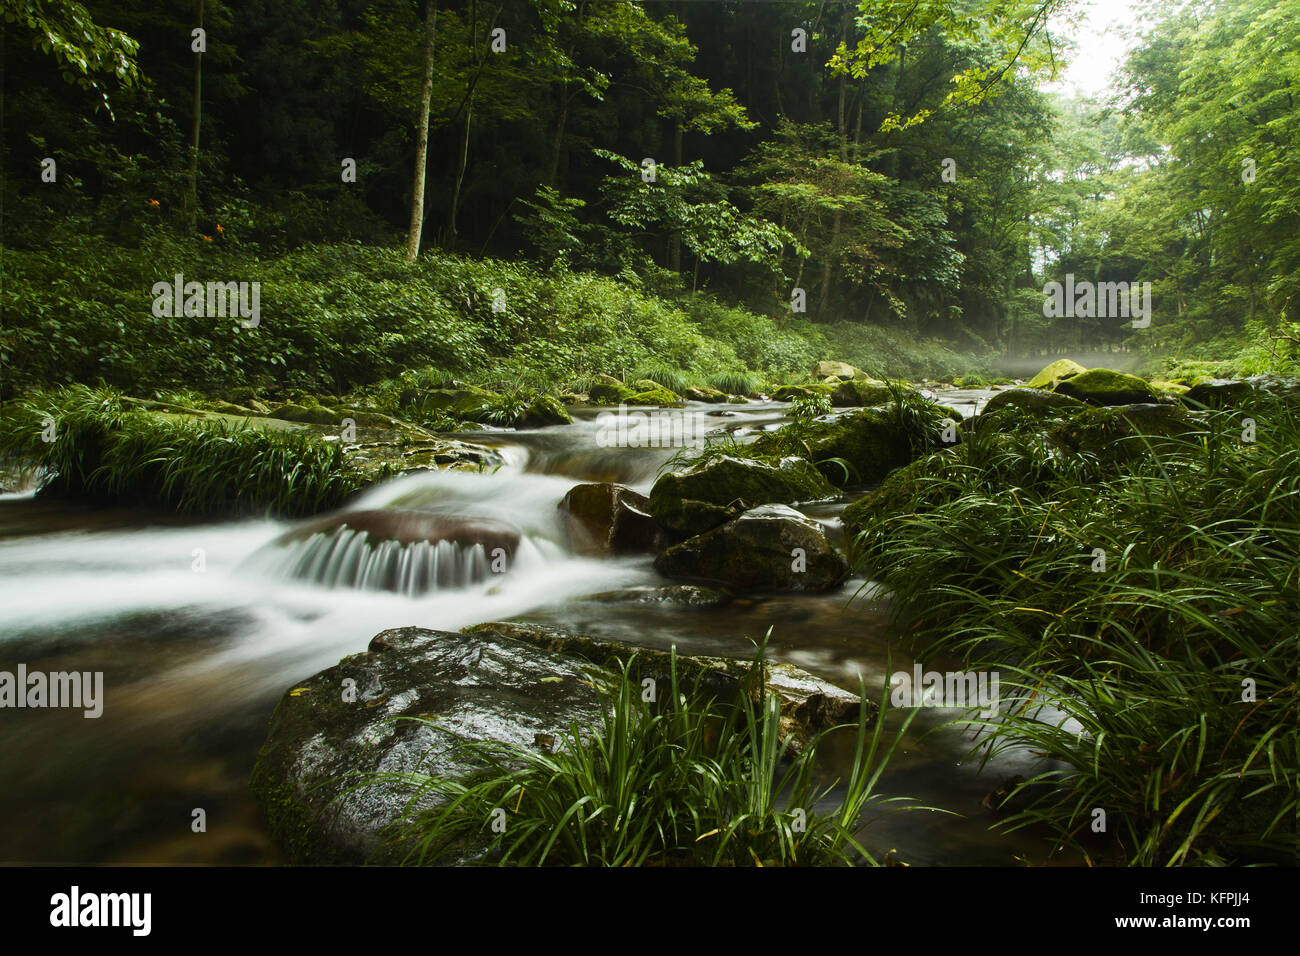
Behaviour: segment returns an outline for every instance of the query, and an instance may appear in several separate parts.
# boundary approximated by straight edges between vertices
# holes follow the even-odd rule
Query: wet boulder
[[[834,498],[839,493],[807,460],[795,457],[782,458],[772,462],[723,456],[701,462],[685,470],[666,473],[655,482],[649,497],[649,512],[660,526],[679,536],[698,534],[737,516],[748,508],[762,504],[804,502]]]
[[[414,787],[389,778],[355,790],[370,774],[421,771],[455,780],[467,777],[478,767],[453,747],[461,737],[530,746],[542,735],[559,735],[575,721],[586,727],[600,723],[602,703],[586,674],[592,667],[580,659],[560,656],[520,641],[497,637],[471,638],[465,635],[410,627],[381,633],[373,639],[367,652],[350,657],[288,690],[277,707],[253,771],[251,787],[266,813],[273,836],[293,864],[399,863],[412,846],[390,829],[402,820]],[[467,845],[443,863],[472,858],[482,848]],[[414,810],[436,805],[436,798],[426,798]]]
[[[800,454],[814,462],[823,475],[838,485],[876,482],[895,468],[911,461],[917,451],[932,446],[942,431],[944,421],[954,413],[929,403],[911,408],[906,416],[899,416],[894,406],[851,411],[806,422],[798,422],[759,437],[751,447],[759,455]],[[834,459],[848,463],[847,473],[844,466]]]
[[[1233,407],[1253,394],[1254,388],[1249,382],[1227,379],[1208,379],[1195,384],[1185,394],[1185,398],[1189,404],[1214,408]]]
[[[1203,426],[1198,415],[1178,405],[1147,403],[1119,407],[1085,408],[1069,419],[1054,426],[1047,434],[1056,446],[1068,452],[1087,455],[1104,464],[1113,464],[1134,460],[1158,450],[1171,440],[1176,441]]]
[[[829,541],[820,525],[785,505],[773,504],[754,508],[721,526],[666,549],[656,558],[655,568],[668,577],[703,581],[742,591],[826,591],[840,586],[848,575],[848,565],[844,557]]]
[[[535,394],[513,424],[517,427],[531,428],[573,423],[572,417],[562,402],[554,396],[543,394]]]
[[[276,539],[249,558],[248,566],[274,577],[301,581],[323,587],[394,591],[412,596],[438,590],[461,588],[487,580],[491,575],[507,572],[521,541],[521,531],[510,525],[490,518],[444,515],[405,509],[342,512],[305,523]]]
[[[412,849],[412,833],[398,828],[411,814],[437,806],[440,798],[427,794],[411,805],[416,789],[405,779],[374,774],[420,773],[462,782],[481,768],[454,745],[461,739],[494,741],[519,747],[549,749],[571,726],[592,727],[601,724],[604,705],[596,686],[610,686],[633,649],[614,641],[555,628],[513,623],[487,623],[454,633],[408,627],[378,633],[364,653],[353,655],[288,689],[276,708],[252,772],[251,789],[266,814],[273,837],[292,864],[400,863]],[[744,692],[755,698],[763,689],[778,696],[781,734],[797,752],[818,732],[857,718],[862,703],[857,696],[785,662],[765,663],[761,688],[748,661],[728,658],[677,656],[678,677],[722,701]],[[640,648],[631,671],[639,685],[645,676],[662,682],[669,674],[669,654]],[[482,859],[483,842],[448,848],[434,863],[455,864]]]
[[[893,394],[884,382],[867,379],[851,379],[835,385],[830,397],[832,405],[836,407],[875,406],[886,404],[893,400]]]
[[[603,376],[589,387],[588,392],[589,399],[592,404],[603,405],[616,405],[627,402],[635,393],[629,388],[616,380],[607,376]]]
[[[693,386],[686,389],[682,396],[688,400],[713,404],[724,403],[728,400],[727,394],[717,389],[704,386]]]
[[[638,380],[633,387],[633,394],[626,398],[626,404],[641,406],[680,406],[684,404],[683,399],[675,392],[650,380]]]
[[[564,513],[573,551],[586,555],[598,555],[657,550],[662,532],[649,513],[649,498],[621,485],[610,483],[585,483],[571,488],[557,506]]]
[[[763,691],[777,696],[780,708],[780,735],[796,754],[816,735],[837,725],[856,721],[863,702],[858,696],[789,663],[769,660],[763,664]],[[574,633],[562,627],[509,622],[490,622],[463,629],[466,634],[515,639],[564,655],[577,657],[613,671],[635,650],[636,662],[631,671],[638,683],[647,675],[661,682],[670,674],[670,653],[648,648],[634,648],[591,634]],[[751,700],[760,701],[760,689],[753,676],[751,659],[680,654],[676,656],[679,679],[691,684],[698,678],[705,694],[720,700],[733,699],[738,690],[747,692]],[[875,703],[866,701],[868,715],[877,710]]]
[[[1082,402],[1069,396],[1044,389],[1025,387],[1003,390],[990,397],[983,409],[984,414],[1002,409],[1014,409],[1031,417],[1052,416],[1079,410],[1085,406]]]
[[[1051,390],[1062,381],[1086,371],[1085,367],[1067,358],[1064,358],[1051,363],[1030,379],[1026,384],[1029,388]]]
[[[491,408],[498,398],[495,392],[469,385],[463,385],[459,387],[432,389],[417,391],[411,395],[410,405],[413,410],[426,416],[441,415],[466,420],[475,420],[482,417],[485,409]]]
[[[1160,397],[1156,390],[1142,378],[1108,369],[1097,368],[1085,371],[1069,377],[1056,384],[1053,391],[1097,406],[1115,406],[1158,402]]]
[[[860,379],[870,379],[869,375],[863,370],[845,362],[832,360],[826,360],[817,362],[812,371],[813,377],[822,380],[833,377],[843,380]]]
[[[788,402],[801,398],[816,397],[822,397],[830,399],[837,385],[830,383],[816,383],[814,384],[797,384],[780,386],[772,394],[772,398],[777,401]]]

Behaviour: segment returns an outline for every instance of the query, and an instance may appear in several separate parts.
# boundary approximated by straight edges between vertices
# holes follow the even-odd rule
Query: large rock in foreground
[[[732,589],[747,591],[824,591],[838,587],[848,575],[848,564],[843,556],[827,539],[821,526],[785,505],[768,505],[752,509],[721,526],[665,550],[655,561],[655,568],[666,576],[721,584]]]
[[[762,461],[725,456],[704,461],[682,471],[665,473],[655,482],[649,497],[649,511],[660,526],[680,536],[693,536],[718,526],[750,507],[766,504],[803,502],[835,498],[839,493],[809,461],[795,457],[782,458],[772,465]]]
[[[410,845],[390,829],[408,813],[432,805],[430,798],[407,808],[414,790],[394,778],[368,779],[367,773],[417,771],[463,780],[477,769],[453,748],[460,738],[499,741],[529,747],[547,747],[571,726],[592,727],[601,723],[603,704],[593,682],[613,681],[618,660],[629,657],[633,648],[555,629],[515,624],[484,624],[459,634],[411,627],[386,631],[374,637],[367,652],[348,657],[286,692],[272,718],[267,739],[258,756],[250,785],[269,818],[273,836],[294,864],[394,863],[405,857]],[[796,749],[817,732],[857,718],[860,698],[789,664],[766,665],[764,684],[782,700],[781,728]],[[740,688],[750,666],[741,659],[678,657],[679,673],[689,681],[699,673],[704,691],[723,699]],[[640,650],[635,676],[666,677],[668,654]],[[439,862],[464,862],[482,851],[467,845]]]
[[[1079,373],[1057,383],[1054,392],[1101,406],[1114,406],[1135,404],[1156,403],[1161,397],[1151,385],[1139,377],[1108,369],[1098,368]]]

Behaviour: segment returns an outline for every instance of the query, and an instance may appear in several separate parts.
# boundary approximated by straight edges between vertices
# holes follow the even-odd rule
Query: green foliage
[[[1295,406],[1261,393],[1240,409],[1208,413],[1202,424],[1162,437],[1124,429],[1094,450],[1075,450],[1028,424],[1010,430],[1000,413],[963,429],[961,444],[897,472],[868,503],[856,544],[861,570],[891,589],[910,628],[931,652],[957,653],[975,669],[1000,669],[1020,701],[1006,720],[991,729],[996,746],[1029,745],[1069,767],[1039,775],[1025,787],[1032,807],[1009,824],[1047,823],[1081,852],[1097,853],[1088,839],[1091,807],[1105,805],[1124,861],[1144,865],[1180,864],[1214,856],[1241,861],[1282,859],[1293,853],[1300,701],[1294,677],[1300,656],[1294,637],[1300,590],[1294,557],[1300,547],[1300,423]],[[1258,421],[1258,441],[1242,442],[1242,417]],[[1258,703],[1241,702],[1242,678],[1256,681]],[[1045,702],[1081,722],[1083,733],[1040,705]],[[1105,569],[1097,568],[1097,548],[1105,552]]]
[[[457,745],[483,769],[469,780],[440,779],[417,771],[379,775],[411,786],[411,807],[433,795],[439,801],[431,809],[415,812],[396,836],[414,843],[408,862],[432,861],[458,846],[487,843],[481,861],[501,865],[850,865],[876,862],[857,839],[863,811],[899,798],[880,799],[873,790],[898,740],[884,744],[884,710],[871,727],[864,698],[857,723],[856,756],[847,781],[817,784],[816,752],[831,730],[821,732],[796,755],[782,735],[780,698],[762,687],[762,646],[746,678],[731,701],[719,701],[702,693],[698,676],[691,686],[682,683],[674,653],[662,703],[644,703],[635,654],[623,663],[613,687],[600,686],[605,702],[603,723],[595,727],[572,726],[550,751],[469,739]],[[511,814],[503,833],[488,832],[498,807]],[[833,808],[821,809],[832,794],[839,798]]]
[[[221,422],[177,420],[130,410],[116,391],[75,386],[57,391],[32,394],[23,402],[6,404],[0,419],[0,460],[38,467],[44,473],[40,493],[82,496],[110,502],[164,507],[180,513],[238,512],[294,516],[311,514],[337,507],[383,473],[367,476],[351,465],[338,442],[327,443],[310,434],[260,429]]]
[[[797,421],[814,419],[823,415],[830,414],[832,407],[830,400],[823,395],[805,395],[797,397],[791,402],[787,413],[791,419]]]

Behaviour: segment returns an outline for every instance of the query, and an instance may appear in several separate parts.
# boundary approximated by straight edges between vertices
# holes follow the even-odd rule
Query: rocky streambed
[[[889,597],[853,571],[852,535],[886,513],[916,464],[949,445],[953,427],[985,404],[1063,448],[1115,449],[1117,432],[1164,434],[1193,422],[1197,408],[1270,383],[1206,383],[1195,396],[1130,383],[1066,368],[1050,373],[1037,389],[937,390],[938,405],[898,395],[852,370],[787,397],[826,397],[829,406],[792,424],[782,401],[724,405],[699,400],[658,412],[683,417],[696,434],[714,432],[711,453],[668,462],[680,449],[642,440],[610,447],[608,408],[573,406],[571,423],[433,437],[448,458],[375,486],[339,514],[309,522],[184,522],[145,512],[94,512],[19,495],[0,498],[0,623],[5,657],[51,668],[98,667],[106,672],[106,713],[93,727],[31,712],[5,722],[5,754],[43,769],[0,796],[0,856],[6,859],[131,862],[391,859],[399,849],[380,838],[401,797],[381,790],[332,803],[341,773],[410,766],[445,729],[528,744],[595,715],[591,674],[607,673],[615,650],[676,651],[727,677],[770,628],[769,658],[790,667],[790,733],[803,733],[857,704],[853,691],[863,679],[873,706],[890,675],[914,663],[889,616]],[[891,764],[882,792],[912,796],[955,815],[907,814],[873,823],[870,847],[921,863],[1010,863],[1036,845],[1030,835],[993,836],[986,795],[1034,764],[1029,752],[1007,752],[982,769],[967,733],[939,727],[956,712],[926,707]],[[852,761],[849,747],[826,753],[831,777]],[[195,807],[207,809],[207,833],[190,827]],[[394,717],[436,718],[399,730]]]

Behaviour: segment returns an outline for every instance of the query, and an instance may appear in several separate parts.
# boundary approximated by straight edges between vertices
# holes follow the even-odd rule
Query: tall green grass
[[[1062,841],[1100,861],[1162,866],[1204,862],[1295,862],[1300,763],[1300,426],[1295,407],[1261,392],[1244,408],[1204,413],[1178,434],[1144,435],[1140,429],[1116,430],[1112,446],[1085,443],[1075,451],[1057,427],[1010,426],[1005,415],[966,428],[959,447],[928,457],[892,477],[860,520],[855,552],[860,568],[893,590],[901,622],[927,650],[957,653],[974,668],[997,668],[1021,703],[991,729],[994,748],[1027,744],[1069,769],[1046,771],[1021,786],[1034,802],[1005,825],[1048,824]],[[1244,419],[1256,420],[1256,441],[1243,441]],[[1097,809],[1106,811],[1107,830],[1092,830]]]
[[[116,391],[73,386],[62,390],[33,394],[24,401],[7,403],[0,415],[0,459],[38,467],[46,475],[40,493],[76,495],[116,503],[165,507],[181,513],[238,512],[297,516],[337,507],[376,478],[362,473],[349,461],[340,444],[321,441],[314,434],[264,430],[218,421],[178,421],[127,409]]]
[[[811,865],[877,863],[856,837],[865,810],[900,799],[875,796],[875,786],[901,734],[885,744],[883,711],[874,724],[868,720],[865,697],[856,724],[856,758],[833,809],[817,809],[836,789],[836,783],[818,783],[817,748],[830,731],[823,731],[795,755],[781,729],[780,700],[762,689],[762,647],[738,693],[724,702],[702,692],[699,679],[683,684],[675,655],[671,658],[668,692],[658,704],[644,702],[635,654],[623,663],[611,687],[596,680],[605,703],[603,721],[596,727],[571,726],[550,751],[468,739],[457,746],[483,770],[468,780],[443,779],[420,771],[378,774],[371,779],[394,781],[411,788],[410,809],[435,797],[433,807],[409,813],[398,834],[411,848],[407,863],[433,862],[471,847],[481,847],[480,861],[502,865]],[[501,833],[492,833],[491,822],[504,808],[508,822]]]

